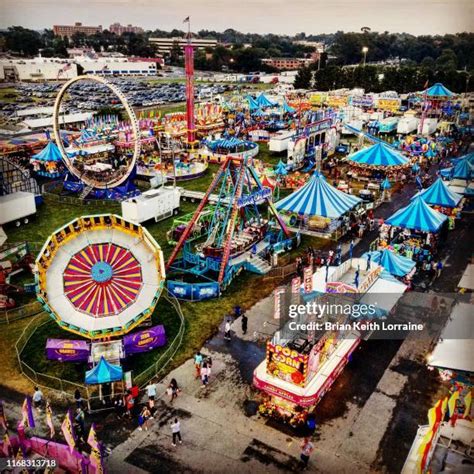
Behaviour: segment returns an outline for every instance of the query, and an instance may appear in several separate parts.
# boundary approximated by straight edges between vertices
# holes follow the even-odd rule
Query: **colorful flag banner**
[[[22,413],[22,418],[21,425],[26,428],[26,427],[35,428],[35,424],[32,407],[32,400],[30,396],[27,396],[24,401],[22,407],[21,411]]]
[[[95,468],[96,474],[103,474],[104,470],[103,463],[103,457],[102,452],[103,452],[101,444],[98,440],[94,422],[92,423],[87,440],[87,442],[91,448],[91,452],[90,457],[91,463]]]
[[[472,394],[470,390],[467,395],[464,397],[464,401],[465,407],[463,418],[468,418],[470,417],[470,413],[472,401]]]
[[[71,410],[69,409],[61,426],[61,429],[64,435],[66,441],[69,447],[71,452],[72,452],[76,445],[76,438],[74,430],[73,422],[72,417]]]
[[[2,426],[4,430],[7,430],[8,424],[5,413],[4,403],[3,400],[0,400],[0,426]]]
[[[459,391],[456,390],[456,391],[452,393],[451,397],[450,397],[448,402],[449,412],[449,416],[451,417],[454,415],[456,407],[456,403],[459,398]]]
[[[53,415],[51,407],[49,402],[47,402],[46,405],[46,423],[48,426],[50,430],[50,438],[53,438],[55,434],[55,430],[53,420]]]

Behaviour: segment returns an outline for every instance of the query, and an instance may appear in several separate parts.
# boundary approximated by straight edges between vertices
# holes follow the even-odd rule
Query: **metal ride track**
[[[130,106],[124,94],[116,86],[100,76],[88,75],[82,75],[74,78],[65,83],[57,95],[54,106],[53,117],[53,128],[56,143],[60,151],[63,161],[69,172],[81,181],[88,187],[100,189],[109,189],[121,185],[126,181],[133,169],[139,157],[141,148],[139,127],[137,118],[133,110]],[[127,113],[132,127],[134,139],[134,150],[132,159],[126,172],[124,175],[104,183],[89,179],[81,174],[71,163],[64,147],[60,134],[59,114],[62,101],[67,91],[74,83],[85,80],[96,82],[105,86],[117,96]]]

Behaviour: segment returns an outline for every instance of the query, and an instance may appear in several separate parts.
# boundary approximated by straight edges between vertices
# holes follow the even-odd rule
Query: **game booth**
[[[399,210],[387,219],[381,228],[379,242],[379,249],[389,248],[395,252],[414,260],[419,268],[426,269],[431,268],[440,243],[446,238],[448,217],[444,214],[433,209],[423,200],[422,196],[415,196],[409,205]]]
[[[355,196],[340,191],[328,183],[323,175],[316,171],[305,185],[291,194],[277,202],[275,206],[289,226],[302,232],[308,232],[317,236],[329,239],[338,239],[349,230],[350,214],[354,215],[354,211],[362,205],[362,200]]]

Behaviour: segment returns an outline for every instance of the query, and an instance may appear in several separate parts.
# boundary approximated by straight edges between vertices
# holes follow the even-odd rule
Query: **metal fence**
[[[42,185],[42,195],[45,201],[60,203],[64,203],[78,206],[102,208],[107,207],[107,208],[116,207],[118,211],[120,208],[120,204],[117,200],[107,199],[81,199],[77,196],[60,195],[61,190],[62,192],[63,182],[61,181],[53,181]]]
[[[297,264],[296,265],[296,262],[279,267],[277,267],[271,270],[264,277],[264,279],[281,278],[285,278],[291,275],[296,273]]]
[[[14,308],[0,312],[0,324],[9,324],[13,322],[18,320],[36,315],[42,311],[42,307],[40,303],[36,301],[17,308]]]
[[[51,375],[38,372],[28,365],[22,358],[22,354],[26,346],[37,330],[52,320],[46,313],[42,312],[33,317],[29,322],[16,342],[15,347],[17,358],[21,373],[35,385],[51,390],[61,397],[68,395],[72,395],[77,388],[84,394],[83,398],[87,403],[90,409],[90,402],[99,398],[97,394],[97,387],[85,385],[56,377]],[[178,300],[173,296],[169,294],[164,294],[163,297],[172,305],[178,316],[180,321],[180,326],[177,334],[173,339],[164,353],[151,365],[134,377],[134,384],[142,388],[148,384],[151,379],[164,377],[166,367],[170,364],[182,343],[185,330],[185,320]]]

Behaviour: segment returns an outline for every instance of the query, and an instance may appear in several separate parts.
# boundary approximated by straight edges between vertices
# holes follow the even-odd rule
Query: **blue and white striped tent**
[[[31,157],[32,160],[37,160],[47,162],[60,162],[62,159],[61,154],[57,145],[53,141],[49,141],[47,145],[40,152],[36,154]]]
[[[362,200],[357,197],[344,193],[327,183],[325,179],[319,172],[315,172],[308,182],[301,188],[276,203],[277,210],[308,216],[320,216],[330,218],[337,218],[356,207]]]
[[[469,164],[474,165],[474,152],[472,152],[457,158],[454,158],[450,160],[453,165],[455,165],[459,162],[463,160],[467,160]]]
[[[273,107],[278,104],[276,104],[272,102],[268,99],[264,93],[262,93],[257,97],[256,101],[259,107]]]
[[[466,158],[460,159],[457,161],[453,167],[447,168],[440,171],[441,175],[450,179],[457,179],[470,180],[474,175],[474,162],[472,165],[469,160],[470,160],[469,155],[467,155]]]
[[[440,177],[433,184],[419,193],[414,196],[412,200],[419,196],[424,200],[427,204],[453,208],[456,207],[462,198],[462,196],[450,190]]]
[[[362,255],[362,258],[367,259],[370,254],[371,261],[383,267],[386,271],[392,275],[400,277],[404,277],[412,271],[416,264],[417,263],[409,258],[396,254],[390,250],[386,249],[382,251],[378,251],[368,252]]]
[[[386,220],[386,224],[393,226],[426,232],[437,232],[446,220],[447,216],[429,207],[427,203],[420,196],[416,196],[409,205],[401,209],[396,212]]]
[[[402,155],[402,154],[388,146],[380,142],[359,151],[347,157],[348,160],[360,165],[371,166],[389,167],[398,166],[403,166],[408,164],[409,160]]]
[[[434,85],[424,91],[423,90],[423,94],[430,98],[445,97],[452,97],[454,94],[442,84],[440,83],[435,83]]]

